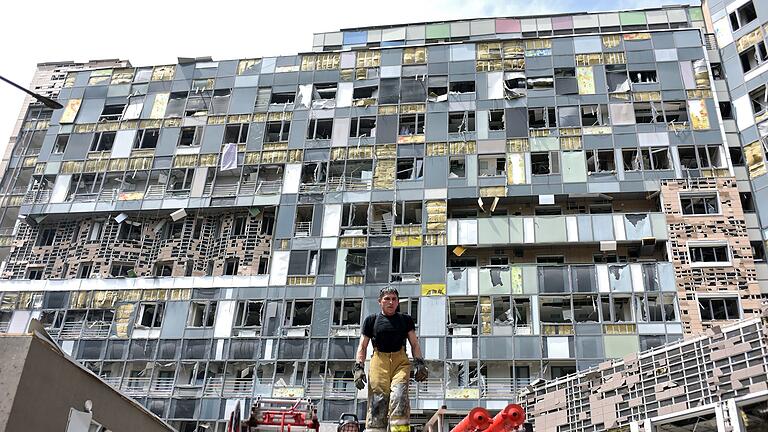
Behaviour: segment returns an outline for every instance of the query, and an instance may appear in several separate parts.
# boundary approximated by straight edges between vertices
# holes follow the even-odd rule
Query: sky
[[[93,59],[127,59],[135,66],[175,63],[178,57],[211,57],[218,60],[287,55],[311,51],[313,33],[338,31],[343,28],[502,16],[509,17],[554,13],[621,10],[656,7],[666,4],[687,4],[693,0],[430,0],[343,1],[339,0],[304,1],[281,0],[270,2],[227,0],[208,1],[132,0],[125,2],[85,0],[17,0],[4,3],[0,24],[0,75],[27,87],[38,63],[60,61],[84,62]],[[0,155],[4,150],[20,112],[25,94],[0,81]]]

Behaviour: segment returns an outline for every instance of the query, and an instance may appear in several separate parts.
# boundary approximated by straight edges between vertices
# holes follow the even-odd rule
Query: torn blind
[[[508,160],[507,167],[507,184],[526,184],[525,156],[524,153],[511,153],[507,155]]]
[[[691,120],[692,125],[694,130],[703,130],[710,129],[710,127],[706,105],[704,100],[691,100],[687,101],[689,113]]]
[[[220,167],[221,171],[229,170],[237,168],[237,149],[238,145],[234,143],[225,144],[222,154]]]
[[[138,97],[130,100],[129,104],[128,104],[123,115],[123,120],[131,120],[139,118],[143,107],[144,101],[144,97]]]
[[[82,103],[82,99],[70,99],[64,109],[64,111],[60,120],[59,123],[63,124],[68,123],[73,123],[79,110]]]
[[[155,95],[155,96],[150,116],[151,119],[160,119],[164,118],[165,113],[169,98],[170,94],[168,93],[160,93]]]
[[[595,86],[594,76],[592,67],[576,67],[576,74],[578,85],[578,91],[580,95],[588,95],[595,94],[596,91]]]
[[[762,147],[759,141],[756,141],[744,146],[745,159],[749,170],[750,177],[753,178],[766,174],[766,170]]]

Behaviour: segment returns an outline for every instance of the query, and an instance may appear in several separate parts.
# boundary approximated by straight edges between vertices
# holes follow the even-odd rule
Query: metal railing
[[[4,322],[0,322],[0,333],[6,333],[8,330],[10,325],[10,321],[2,321]]]
[[[31,190],[26,192],[24,197],[21,204],[37,204],[48,203],[50,199],[52,190],[48,189],[39,189],[37,190]]]
[[[312,222],[296,222],[295,227],[295,237],[307,237],[311,235]]]
[[[77,203],[87,203],[94,202],[98,200],[99,192],[95,193],[76,193],[70,196],[69,202]]]
[[[137,396],[146,395],[150,387],[151,378],[147,377],[128,377],[124,379],[120,388],[122,392],[128,395],[133,396]]]
[[[260,181],[256,188],[256,195],[270,195],[279,194],[281,190],[282,186],[282,180],[275,180],[273,181]]]
[[[174,387],[175,379],[171,377],[167,378],[162,378],[156,377],[152,382],[149,392],[150,395],[160,397],[169,397],[172,395]]]
[[[143,199],[163,199],[165,195],[166,186],[163,184],[155,184],[153,185],[149,185]]]
[[[707,50],[717,50],[718,48],[717,40],[714,34],[708,33],[704,35],[704,44]]]
[[[361,191],[370,190],[372,186],[372,179],[364,179],[352,177],[331,177],[328,181],[328,189],[332,191]]]
[[[254,382],[252,378],[245,378],[243,379],[239,378],[229,377],[224,379],[223,386],[223,397],[227,398],[234,397],[250,397],[253,392]]]
[[[111,377],[100,376],[101,380],[108,385],[116,389],[120,388],[121,377]]]
[[[481,387],[481,398],[506,398],[512,400],[514,400],[516,394],[531,382],[531,378],[485,378],[482,386]]]
[[[353,378],[330,378],[325,380],[324,387],[324,393],[326,397],[339,398],[354,398],[358,391],[355,385]]]
[[[86,338],[105,338],[109,336],[111,326],[111,322],[99,321],[93,322],[85,322],[82,330],[81,337]]]
[[[238,192],[238,184],[234,184],[214,185],[212,190],[211,197],[225,197],[236,196]]]
[[[75,321],[71,322],[65,322],[62,327],[59,334],[59,338],[64,339],[76,339],[80,337],[84,325],[84,321]]]
[[[301,183],[299,186],[299,193],[320,193],[324,192],[326,187],[326,183]]]
[[[370,222],[368,226],[371,234],[374,235],[388,235],[392,233],[392,228],[393,224],[392,221],[378,220],[380,221],[376,221]]]
[[[221,397],[224,384],[224,377],[210,377],[206,379],[205,384],[203,390],[203,397]]]

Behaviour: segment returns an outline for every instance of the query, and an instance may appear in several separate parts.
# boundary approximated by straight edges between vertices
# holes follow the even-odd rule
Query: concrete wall
[[[66,431],[70,408],[84,411],[85,400],[93,401],[93,420],[114,432],[128,431],[165,432],[174,430],[160,420],[142,409],[135,403],[65,357],[54,346],[35,336],[8,336],[0,339],[0,425],[4,431]],[[9,414],[5,383],[9,383],[9,388],[14,388],[12,378],[20,376],[20,384],[16,389]]]

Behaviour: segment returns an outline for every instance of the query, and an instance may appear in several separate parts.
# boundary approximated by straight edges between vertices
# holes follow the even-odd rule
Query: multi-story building
[[[702,332],[716,324],[753,316],[759,310],[768,277],[756,189],[764,172],[763,151],[728,115],[730,93],[736,93],[727,49],[720,53],[700,7],[672,6],[634,11],[466,20],[352,29],[315,35],[311,52],[281,57],[232,60],[182,59],[174,65],[99,68],[68,73],[58,96],[65,108],[50,113],[36,140],[24,140],[33,127],[23,129],[3,184],[26,185],[2,273],[0,327],[23,328],[31,317],[39,317],[66,352],[182,430],[212,425],[237,402],[259,395],[312,397],[319,402],[321,419],[335,420],[341,412],[363,412],[366,394],[353,388],[351,369],[362,316],[376,311],[379,288],[392,284],[401,291],[401,309],[415,316],[431,379],[410,390],[416,417],[443,406],[458,414],[477,404],[500,409],[534,378],[552,379]]]

